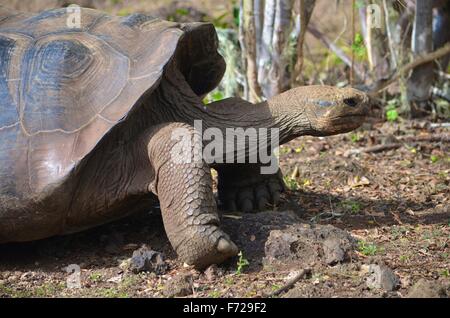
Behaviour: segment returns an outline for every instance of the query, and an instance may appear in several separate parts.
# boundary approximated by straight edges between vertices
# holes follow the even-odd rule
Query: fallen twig
[[[280,288],[273,292],[265,296],[270,297],[277,296],[289,290],[300,280],[311,273],[311,269],[309,268],[305,269],[304,269],[291,279],[284,285]]]
[[[412,136],[399,136],[395,138],[400,142],[396,143],[391,143],[381,144],[364,148],[358,149],[352,149],[348,150],[345,154],[346,156],[351,155],[365,153],[377,153],[390,150],[397,149],[401,147],[406,143],[421,142],[441,142],[446,143],[450,142],[450,135],[444,134],[438,134],[436,135]]]
[[[435,51],[425,55],[417,58],[417,59],[401,68],[399,71],[392,75],[390,79],[382,83],[372,91],[368,94],[371,96],[375,96],[381,92],[389,86],[395,82],[403,75],[421,65],[432,62],[450,53],[450,44],[448,44],[443,47]]]
[[[450,97],[443,91],[436,87],[434,87],[432,91],[432,93],[435,97],[439,98],[448,102],[450,102]]]
[[[346,65],[350,67],[352,66],[352,62],[351,58],[347,56],[343,50],[338,46],[327,38],[313,23],[309,23],[308,27],[308,31],[316,38],[322,42],[326,47],[337,55]],[[363,67],[359,64],[354,64],[354,70],[359,79],[364,80],[364,71]]]
[[[449,80],[450,80],[450,74],[448,74],[442,71],[437,71],[437,74],[444,79]]]
[[[432,129],[439,128],[450,128],[450,123],[432,123],[430,125],[429,123],[429,127]]]
[[[400,148],[403,145],[399,143],[387,143],[389,144],[384,144],[358,149],[352,149],[350,150],[346,153],[347,155],[365,153],[376,153],[389,150],[396,149]]]
[[[295,166],[295,167],[291,175],[291,179],[295,179],[294,180],[299,176],[299,170],[298,166]]]
[[[403,142],[442,142],[446,143],[450,142],[450,135],[446,134],[436,134],[432,135],[426,135],[420,136],[422,135],[416,136],[401,136],[397,137],[397,139]]]

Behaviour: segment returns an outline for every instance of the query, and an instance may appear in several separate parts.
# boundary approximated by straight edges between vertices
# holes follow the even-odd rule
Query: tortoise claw
[[[267,209],[269,204],[276,205],[279,203],[281,194],[284,192],[284,185],[281,173],[270,175],[257,175],[247,179],[243,178],[240,176],[236,176],[237,180],[228,178],[220,184],[221,183],[220,172],[219,175],[219,198],[221,201],[221,208],[230,211],[235,211],[237,210],[245,213]]]
[[[233,242],[222,237],[223,238],[220,238],[218,243],[217,245],[217,249],[220,253],[225,255],[228,256],[233,256],[237,254],[238,253],[238,249],[236,245]]]

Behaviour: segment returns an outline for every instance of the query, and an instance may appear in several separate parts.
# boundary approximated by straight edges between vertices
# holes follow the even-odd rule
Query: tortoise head
[[[309,134],[307,135],[322,136],[333,135],[351,131],[359,127],[364,122],[367,112],[369,99],[366,94],[358,90],[351,88],[338,88],[330,86],[304,86],[302,87],[294,88],[268,101],[272,107],[282,109],[281,114],[290,118],[290,125],[293,125],[292,130],[300,135]],[[308,129],[304,128],[308,125]]]

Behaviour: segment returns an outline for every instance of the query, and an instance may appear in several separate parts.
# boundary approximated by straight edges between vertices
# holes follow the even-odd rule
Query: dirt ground
[[[234,212],[222,215],[224,227],[242,250],[243,256],[203,272],[187,267],[177,261],[164,233],[160,214],[158,209],[81,233],[23,244],[0,245],[0,297],[159,297],[183,295],[190,297],[259,297],[266,296],[282,287],[296,273],[308,267],[312,272],[295,284],[294,288],[276,297],[406,297],[426,282],[435,290],[426,295],[444,295],[450,293],[450,217],[449,186],[450,159],[448,151],[449,133],[445,128],[432,129],[423,122],[404,121],[400,123],[381,123],[369,124],[354,133],[324,138],[302,137],[282,147],[280,151],[280,164],[285,173],[288,189],[279,206],[262,213],[243,215]],[[317,228],[325,224],[330,224],[351,234],[356,243],[348,252],[348,257],[335,264],[324,263],[320,252],[311,256],[306,245],[299,247],[288,241],[288,259],[275,255],[281,262],[267,262],[267,256],[271,253],[269,242],[277,230],[290,236],[289,227],[293,226]],[[152,249],[163,253],[168,267],[164,273],[142,272],[134,275],[128,265],[132,252],[145,244]],[[384,264],[397,279],[393,287],[373,286],[368,283],[371,279],[370,264]],[[71,264],[78,264],[81,269],[81,288],[67,288],[67,267]],[[376,153],[360,151],[374,145],[392,144],[395,140],[401,148]]]
[[[261,297],[270,295],[279,290],[295,275],[306,269],[311,270],[288,290],[273,297],[394,297],[450,295],[450,182],[449,128],[432,128],[427,123],[403,120],[397,123],[387,123],[372,119],[370,123],[354,133],[324,138],[302,137],[280,148],[280,165],[286,177],[287,190],[278,206],[256,214],[225,213],[222,217],[223,226],[242,251],[242,256],[200,272],[185,266],[177,261],[164,233],[160,212],[157,208],[86,232],[29,243],[0,245],[0,297],[166,297],[175,296],[198,297]],[[85,0],[97,8],[117,14],[125,14],[137,11],[151,12],[168,6],[170,1],[118,1]],[[130,258],[142,245],[164,254],[165,269],[158,273],[147,271],[135,273],[130,269]],[[67,3],[57,0],[31,1],[0,0],[1,4],[24,10],[37,11]],[[219,16],[223,10],[230,11],[228,1],[179,1]],[[69,288],[67,266],[77,264],[81,270],[81,288]],[[321,22],[321,29],[328,33],[341,33],[343,24],[340,18],[320,21],[338,21],[339,26]],[[322,1],[314,13],[321,16],[335,15],[333,9]],[[332,254],[338,261],[328,262],[330,243]],[[375,149],[380,145],[386,149]]]

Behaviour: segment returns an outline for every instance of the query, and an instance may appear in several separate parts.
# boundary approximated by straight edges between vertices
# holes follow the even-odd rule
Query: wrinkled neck
[[[270,100],[257,104],[253,104],[239,98],[231,98],[205,105],[200,98],[191,89],[189,85],[181,74],[175,70],[173,70],[165,75],[156,91],[152,95],[153,105],[157,105],[157,111],[153,114],[153,118],[159,118],[159,122],[165,122],[169,121],[182,122],[193,125],[195,120],[201,120],[203,130],[210,128],[217,128],[225,133],[228,128],[234,129],[239,128],[245,129],[252,128],[278,129],[280,144],[287,142],[299,136],[308,134],[311,129],[309,122],[303,114],[301,110],[295,112],[286,105],[286,101],[277,97]]]
[[[313,134],[314,131],[311,125],[311,121],[307,115],[307,111],[306,106],[298,103],[298,101],[293,99],[290,94],[283,93],[272,98],[260,104],[265,104],[270,111],[276,127],[280,127],[280,144],[288,142],[300,136]]]

